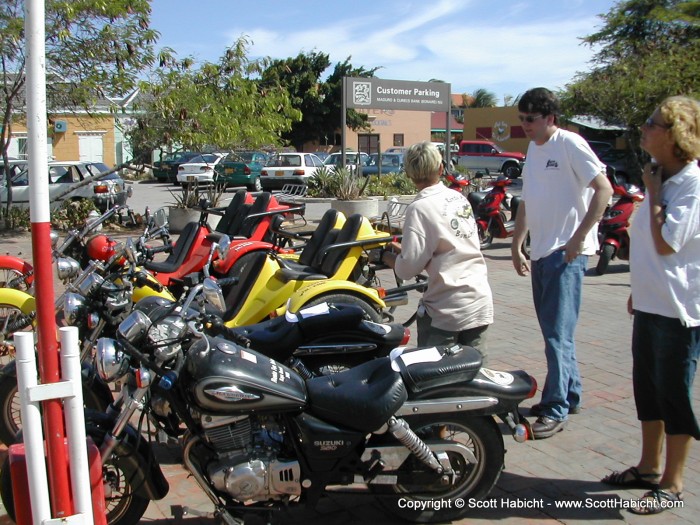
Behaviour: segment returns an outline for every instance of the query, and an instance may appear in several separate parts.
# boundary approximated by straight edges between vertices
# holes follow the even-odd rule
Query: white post
[[[27,470],[27,475],[33,524],[40,525],[51,518],[51,510],[48,489],[47,469],[45,461],[41,411],[39,403],[33,403],[29,401],[29,393],[31,389],[37,386],[37,370],[34,345],[34,334],[30,332],[19,332],[14,334],[14,340],[16,347],[16,361],[18,389],[21,406],[23,437]],[[16,506],[23,502],[15,502]]]
[[[68,454],[71,473],[71,483],[75,512],[83,515],[84,523],[93,523],[93,514],[91,494],[89,466],[86,442],[86,434],[83,403],[80,352],[79,332],[77,327],[60,327],[62,379],[73,385],[73,396],[64,399],[64,412],[66,420],[66,433],[69,446]]]

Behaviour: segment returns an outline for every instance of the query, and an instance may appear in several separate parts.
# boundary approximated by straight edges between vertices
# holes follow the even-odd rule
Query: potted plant
[[[365,196],[365,190],[369,182],[369,177],[362,177],[346,167],[338,167],[334,169],[329,169],[324,167],[316,171],[309,184],[309,192],[312,197],[330,197],[336,199],[331,202],[331,207],[340,211],[347,216],[357,213],[367,217],[377,216],[378,210],[378,203],[376,198]]]
[[[206,200],[210,209],[219,206],[226,189],[225,184],[207,182],[202,184],[195,180],[190,182],[183,183],[178,191],[169,190],[175,201],[170,203],[168,220],[170,232],[180,232],[188,222],[198,221],[202,210],[201,206],[202,200]],[[212,214],[208,220],[213,229],[221,216]]]

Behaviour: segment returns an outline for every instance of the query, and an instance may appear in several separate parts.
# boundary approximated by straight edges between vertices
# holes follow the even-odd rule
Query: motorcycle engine
[[[253,418],[245,416],[232,423],[220,426],[209,426],[205,431],[206,438],[218,453],[217,459],[208,464],[207,471],[214,487],[240,501],[264,501],[272,499],[281,499],[287,495],[301,495],[300,477],[301,473],[300,466],[297,460],[286,461],[279,458],[284,438],[284,431],[272,417],[263,417]]]

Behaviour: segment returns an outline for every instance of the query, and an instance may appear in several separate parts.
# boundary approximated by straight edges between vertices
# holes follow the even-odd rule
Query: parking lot
[[[508,435],[503,435],[507,451],[504,471],[490,498],[481,503],[471,502],[467,518],[455,523],[484,523],[496,520],[504,524],[553,522],[566,523],[696,523],[700,510],[700,446],[692,449],[685,476],[684,507],[668,510],[657,516],[636,516],[623,509],[624,503],[641,496],[643,490],[616,490],[597,481],[611,471],[636,464],[639,456],[639,426],[636,419],[632,392],[630,342],[632,322],[625,309],[630,287],[627,262],[613,261],[604,277],[595,275],[596,257],[591,257],[584,285],[582,312],[576,335],[577,349],[584,389],[582,413],[571,417],[567,429],[549,439],[518,444]],[[488,367],[501,370],[525,369],[543,385],[546,370],[541,337],[532,305],[529,279],[516,275],[510,260],[510,242],[497,239],[492,246],[484,251],[495,302],[495,322],[489,329]],[[217,523],[213,518],[182,513],[185,504],[206,515],[213,506],[178,464],[179,449],[174,446],[160,449],[161,465],[171,485],[171,492],[165,499],[151,503],[142,524],[182,523],[192,525]],[[400,523],[372,501],[353,495],[335,495],[326,499],[318,510],[285,511],[277,517],[277,523],[300,523],[309,524]],[[167,188],[178,190],[172,185],[136,183],[130,203],[137,212],[169,202]],[[29,238],[25,235],[3,238],[3,252],[28,254]],[[396,313],[399,320],[407,319],[415,308],[418,296],[413,294],[409,303]],[[539,400],[539,395],[525,403],[522,413],[527,414],[526,407]],[[696,385],[694,398],[697,408],[700,396]],[[8,520],[2,515],[0,525]]]

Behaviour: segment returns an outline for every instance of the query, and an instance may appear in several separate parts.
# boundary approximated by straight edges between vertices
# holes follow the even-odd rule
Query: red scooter
[[[514,196],[508,201],[509,196],[505,188],[512,183],[512,179],[502,175],[488,185],[492,188],[487,192],[473,192],[468,195],[468,199],[473,209],[477,224],[481,249],[489,247],[492,243],[494,238],[507,238],[512,236],[514,232],[517,209],[521,200],[519,196]],[[529,234],[524,245],[529,246]],[[507,216],[506,211],[510,211],[510,220]]]
[[[599,224],[598,235],[600,247],[599,252],[599,258],[596,268],[597,275],[603,275],[606,271],[611,260],[615,258],[623,260],[629,260],[629,248],[630,240],[628,231],[630,218],[635,208],[635,204],[644,200],[645,196],[640,188],[617,177],[614,170],[608,167],[607,175],[613,187],[613,195],[618,197],[617,201],[607,209]]]

